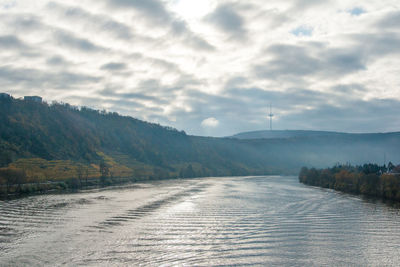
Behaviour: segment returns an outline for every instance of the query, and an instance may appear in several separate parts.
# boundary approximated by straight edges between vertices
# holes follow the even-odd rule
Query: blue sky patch
[[[363,8],[359,7],[353,7],[355,8],[351,9],[348,11],[351,15],[356,16],[360,16],[362,14],[366,13],[366,12]]]
[[[308,26],[303,25],[291,31],[292,34],[300,37],[301,36],[311,36],[313,32],[313,28],[312,27],[308,27]]]

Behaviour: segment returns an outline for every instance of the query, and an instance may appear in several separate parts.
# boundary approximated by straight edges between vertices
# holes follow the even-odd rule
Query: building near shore
[[[38,96],[24,96],[24,99],[25,101],[29,101],[41,103],[42,101],[42,97]]]

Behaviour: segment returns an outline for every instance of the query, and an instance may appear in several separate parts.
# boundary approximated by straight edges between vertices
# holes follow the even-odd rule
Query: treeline
[[[88,172],[88,168],[82,167],[75,177],[63,180],[44,179],[36,175],[30,176],[26,170],[14,168],[0,168],[0,199],[5,199],[9,197],[25,195],[37,193],[42,193],[50,191],[57,191],[74,190],[99,184],[99,182],[89,178]]]
[[[56,181],[43,180],[36,176],[32,178],[28,176],[25,170],[18,169],[12,168],[2,168],[0,171],[0,200],[9,198],[38,193],[43,193],[51,191],[64,191],[69,189],[74,190],[82,187],[78,182],[76,178],[68,179],[64,181]]]
[[[179,172],[175,174],[156,167],[150,174],[136,170],[132,175],[124,176],[116,176],[110,165],[104,161],[100,161],[98,170],[96,168],[97,173],[93,173],[93,169],[91,165],[77,164],[74,173],[71,177],[62,179],[48,177],[42,177],[38,175],[30,175],[28,170],[11,167],[5,168],[0,168],[0,199],[6,199],[25,195],[45,193],[52,191],[72,191],[97,187],[101,187],[124,184],[133,182],[165,179],[188,178],[211,176],[205,168],[199,169],[191,164],[181,168]]]
[[[333,189],[339,191],[356,194],[360,194],[398,201],[400,201],[400,165],[396,166],[390,162],[388,166],[384,165],[382,166],[375,164],[366,164],[358,166],[344,165],[336,165],[332,168],[322,169],[309,168],[303,167],[299,174],[299,182],[309,185]]]

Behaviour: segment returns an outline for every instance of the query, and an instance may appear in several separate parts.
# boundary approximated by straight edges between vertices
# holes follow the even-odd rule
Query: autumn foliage
[[[363,166],[337,165],[331,168],[323,169],[308,168],[304,167],[300,170],[299,178],[300,182],[310,185],[333,189],[339,191],[351,193],[367,195],[391,200],[400,201],[400,174],[396,172],[400,169],[400,165],[397,167],[390,163],[388,167],[375,164],[364,164]]]

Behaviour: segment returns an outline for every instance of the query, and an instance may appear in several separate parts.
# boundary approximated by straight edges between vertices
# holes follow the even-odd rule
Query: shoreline
[[[25,190],[17,193],[9,194],[0,193],[0,201],[5,201],[34,196],[40,195],[61,194],[78,193],[84,191],[109,188],[117,186],[125,186],[130,184],[134,185],[135,183],[144,182],[160,181],[169,180],[192,179],[198,179],[210,177],[222,178],[223,177],[236,177],[259,176],[291,176],[295,177],[295,174],[259,174],[255,175],[234,175],[216,176],[182,177],[153,178],[146,178],[120,177],[108,178],[104,184],[101,183],[101,178],[92,178],[88,181],[88,185],[77,187],[75,188],[59,186],[62,184],[67,185],[67,180],[54,182],[55,181],[50,181],[40,184],[43,185],[50,185],[53,187],[42,190],[37,188],[31,191]],[[38,185],[36,184],[23,184],[20,186],[24,187],[28,185]],[[15,187],[18,185],[14,185]]]
[[[125,177],[116,177],[107,179],[105,183],[102,184],[101,178],[92,178],[87,181],[88,183],[84,185],[80,184],[76,186],[71,186],[72,182],[71,182],[74,178],[68,180],[58,181],[48,181],[43,183],[39,183],[21,184],[21,191],[17,192],[9,193],[4,192],[4,185],[3,188],[3,192],[0,193],[0,201],[4,201],[22,198],[32,196],[42,195],[75,193],[79,192],[83,190],[87,190],[100,189],[114,186],[132,184],[139,182],[150,181],[164,180],[175,179],[181,179],[179,178],[168,178],[146,179],[135,178]],[[13,185],[14,189],[19,185]]]

